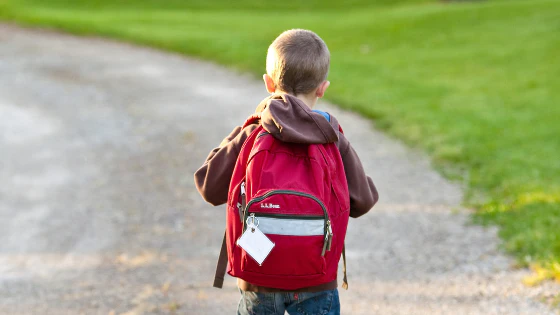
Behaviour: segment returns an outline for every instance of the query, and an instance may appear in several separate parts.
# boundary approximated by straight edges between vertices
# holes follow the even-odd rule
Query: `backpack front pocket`
[[[326,263],[323,254],[323,248],[325,244],[324,227],[325,221],[323,216],[301,216],[255,213],[251,213],[257,222],[259,228],[275,245],[271,252],[260,266],[249,254],[242,250],[242,256],[241,269],[245,271],[270,275],[295,276],[307,276],[321,274],[325,274]]]
[[[313,195],[303,192],[288,190],[274,190],[252,199],[247,205],[243,222],[245,231],[248,219],[255,220],[259,230],[265,234],[276,245],[261,265],[260,265],[242,249],[241,267],[242,271],[279,276],[308,276],[325,274],[326,264],[325,255],[330,249],[333,235],[327,210],[323,203]]]

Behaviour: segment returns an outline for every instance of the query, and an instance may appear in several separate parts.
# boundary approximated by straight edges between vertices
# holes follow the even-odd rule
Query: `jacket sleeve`
[[[228,193],[230,182],[238,155],[244,142],[254,129],[256,129],[257,125],[251,125],[243,129],[237,127],[222,141],[220,145],[211,151],[207,158],[205,163],[194,173],[194,181],[197,188],[204,200],[215,206],[223,204],[227,202]]]
[[[347,180],[350,197],[350,216],[356,218],[368,212],[377,202],[379,198],[377,190],[371,178],[366,175],[361,162],[357,154],[343,134],[339,133],[339,146]]]

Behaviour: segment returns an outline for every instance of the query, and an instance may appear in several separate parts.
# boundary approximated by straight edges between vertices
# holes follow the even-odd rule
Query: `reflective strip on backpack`
[[[300,220],[302,219],[283,218],[259,217],[257,213],[256,217],[258,220],[258,228],[265,234],[287,235],[300,236],[305,236],[324,235],[324,219],[308,219]]]

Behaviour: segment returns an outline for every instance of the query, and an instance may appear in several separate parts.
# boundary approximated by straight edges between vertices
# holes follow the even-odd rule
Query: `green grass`
[[[505,249],[514,254],[522,265],[534,263],[549,267],[560,261],[560,0],[509,1],[503,0],[454,3],[416,0],[386,1],[293,1],[264,3],[256,0],[231,1],[81,0],[0,0],[0,18],[25,24],[54,27],[81,34],[98,34],[150,45],[212,60],[257,74],[263,73],[267,46],[281,31],[292,28],[307,28],[315,31],[328,43],[332,56],[328,98],[344,107],[357,111],[374,120],[378,127],[429,153],[437,167],[449,177],[465,182],[467,191],[466,203],[477,209],[476,221],[484,224],[495,223],[500,226]]]

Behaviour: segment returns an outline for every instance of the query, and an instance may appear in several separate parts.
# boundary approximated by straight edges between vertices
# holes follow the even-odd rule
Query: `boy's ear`
[[[330,81],[325,81],[321,83],[317,89],[315,95],[316,96],[319,98],[321,98],[323,97],[326,90],[330,85]]]
[[[267,74],[265,74],[264,73],[263,78],[265,85],[267,91],[272,94],[273,93],[275,93],[276,89],[273,79]]]

